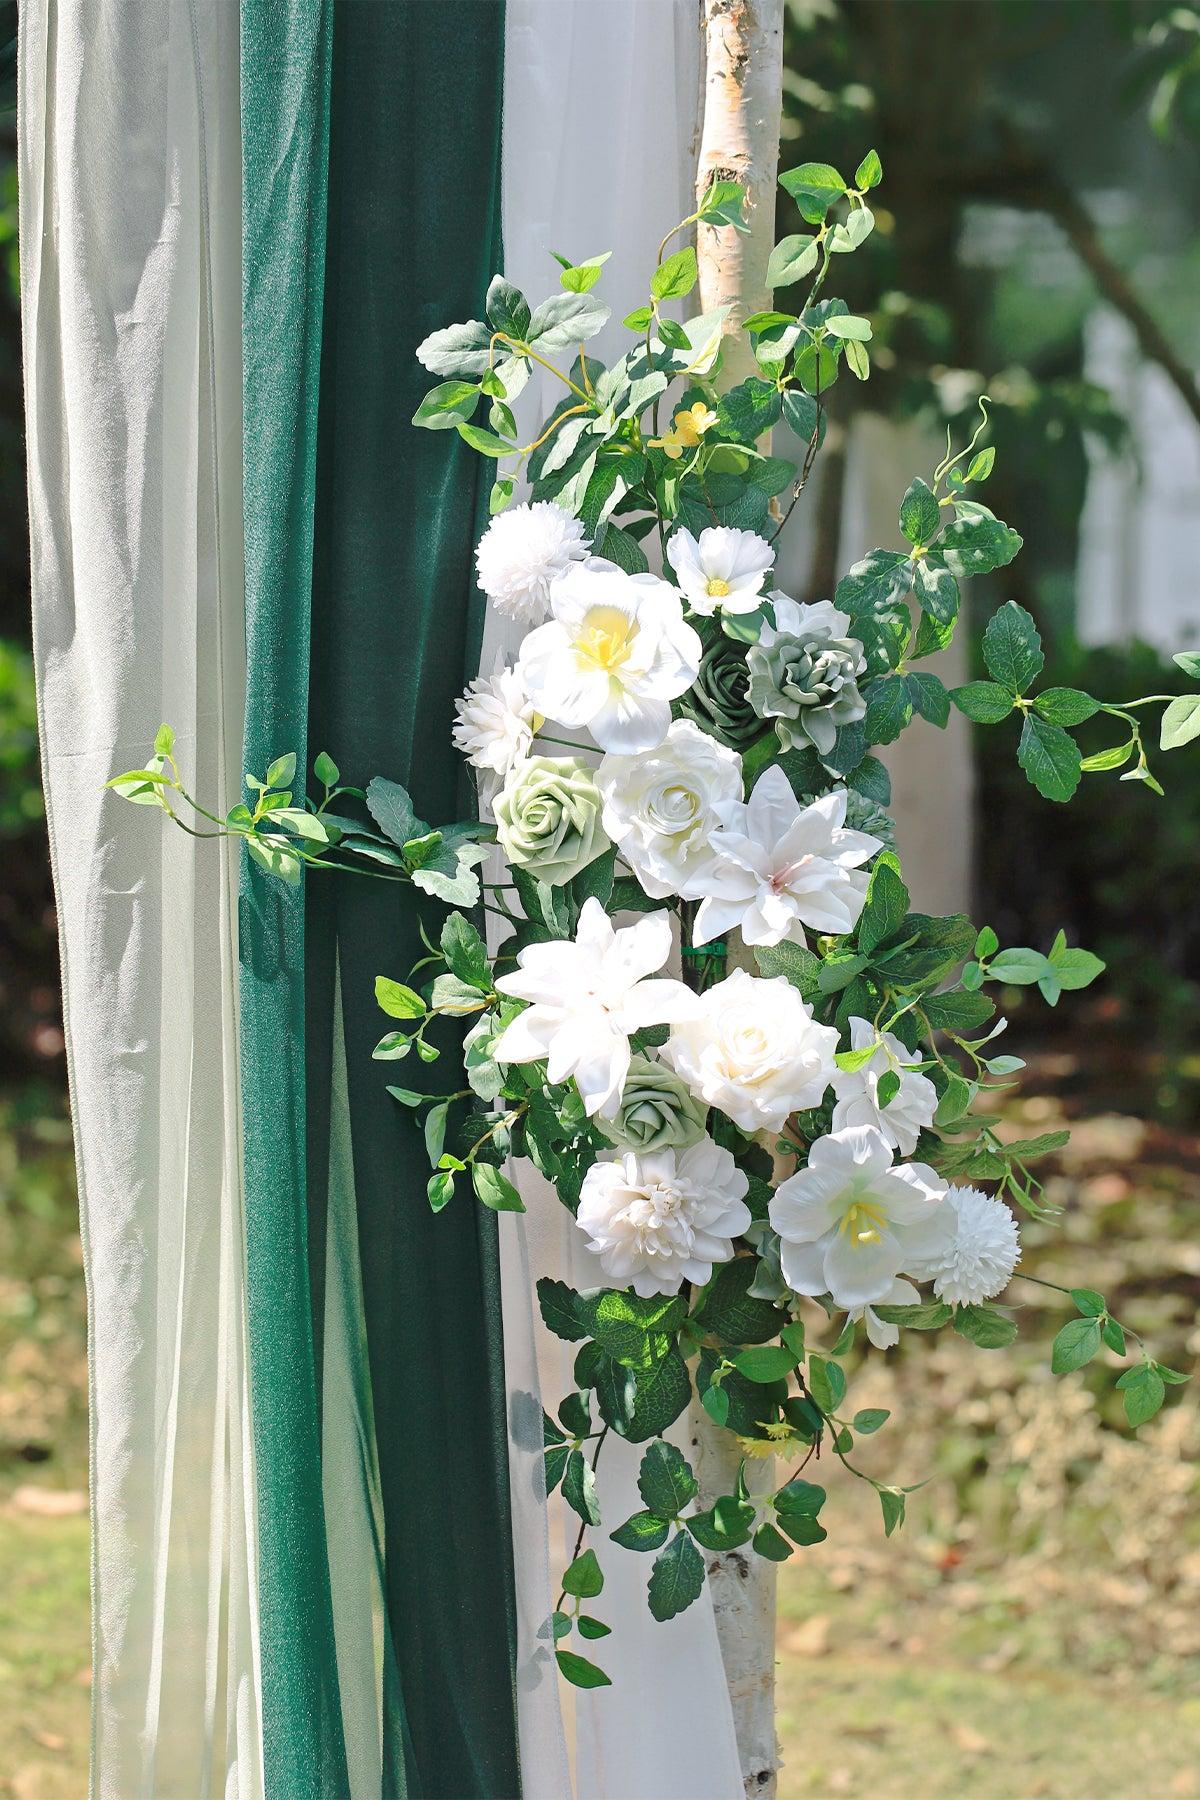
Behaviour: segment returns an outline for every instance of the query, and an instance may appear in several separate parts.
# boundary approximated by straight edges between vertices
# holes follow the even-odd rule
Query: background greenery
[[[1109,395],[1083,378],[1083,328],[1101,293],[1127,311],[1143,347],[1186,384],[1200,359],[1200,322],[1192,298],[1200,265],[1200,13],[1153,0],[792,0],[788,21],[785,165],[813,157],[853,167],[867,142],[878,145],[887,175],[879,231],[849,265],[876,324],[872,405],[956,421],[980,385],[994,396],[998,463],[988,500],[1026,536],[1024,554],[971,597],[980,614],[1013,597],[1038,616],[1056,680],[1107,695],[1183,687],[1144,645],[1086,651],[1075,642],[1076,573],[1088,451],[1125,445],[1126,423]],[[830,1497],[849,1523],[784,1574],[780,1637],[784,1796],[874,1793],[891,1800],[1027,1796],[1200,1794],[1200,1547],[1194,1471],[1200,1431],[1191,1389],[1133,1444],[1084,1374],[1050,1386],[1046,1352],[1058,1315],[1030,1304],[1019,1351],[990,1359],[953,1340],[872,1362],[861,1404],[904,1408],[903,1481],[938,1478],[913,1499],[904,1538],[883,1543],[875,1512],[833,1478]],[[1009,1039],[1032,1067],[1011,1113],[1013,1132],[1076,1127],[1048,1196],[1067,1208],[1062,1231],[1030,1230],[1030,1268],[1097,1287],[1179,1367],[1195,1358],[1200,1236],[1200,911],[1195,900],[1200,820],[1200,756],[1172,756],[1165,803],[1141,787],[1087,784],[1067,809],[1041,801],[993,733],[978,773],[978,910],[1007,942],[1045,944],[1058,922],[1111,964],[1081,1022],[1018,1003]],[[80,1793],[87,1735],[86,1386],[83,1289],[65,1097],[52,898],[45,856],[29,643],[12,128],[0,136],[0,643],[0,1793],[33,1800]],[[833,590],[837,454],[814,531],[813,598]],[[1023,222],[999,259],[969,256],[964,247],[1011,215]],[[1096,226],[1097,195],[1122,197]]]

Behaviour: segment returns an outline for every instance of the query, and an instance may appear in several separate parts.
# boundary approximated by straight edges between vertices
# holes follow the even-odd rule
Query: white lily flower
[[[917,1059],[895,1034],[884,1031],[877,1033],[874,1025],[861,1017],[850,1016],[851,1050],[863,1050],[878,1037],[878,1048],[864,1067],[852,1072],[837,1070],[833,1078],[836,1103],[831,1121],[834,1132],[853,1126],[873,1126],[893,1148],[908,1156],[914,1152],[921,1129],[932,1124],[938,1101],[937,1092],[929,1078],[904,1066]],[[899,1077],[899,1091],[883,1106],[879,1105],[878,1090],[880,1079],[890,1071]]]
[[[884,1300],[900,1272],[918,1261],[937,1256],[953,1237],[955,1212],[944,1204],[947,1186],[930,1166],[914,1163],[894,1166],[892,1149],[880,1132],[868,1127],[854,1127],[820,1138],[810,1149],[807,1166],[779,1184],[769,1206],[770,1223],[780,1237],[782,1273],[794,1293],[812,1297],[828,1292],[836,1306],[852,1311]]]
[[[899,1325],[881,1319],[873,1306],[867,1305],[850,1310],[848,1317],[855,1322],[863,1322],[869,1342],[878,1349],[885,1350],[893,1347],[899,1342],[900,1330]],[[898,1278],[876,1304],[899,1306],[920,1304],[922,1298],[918,1289],[908,1280]]]
[[[669,584],[652,575],[630,575],[594,560],[572,568],[555,583],[551,598],[553,618],[530,633],[521,648],[519,666],[533,705],[547,717],[571,729],[587,728],[602,750],[631,753],[654,749],[664,741],[671,721],[670,702],[689,689],[698,671],[703,648],[696,631],[684,621],[679,594]]]
[[[647,1154],[615,1151],[596,1162],[584,1177],[577,1219],[610,1282],[643,1296],[676,1294],[684,1280],[707,1283],[715,1265],[733,1257],[733,1239],[750,1227],[751,1215],[744,1201],[749,1182],[730,1153],[707,1136],[686,1150],[668,1149]]]
[[[697,1096],[721,1110],[744,1131],[780,1130],[791,1113],[820,1103],[831,1077],[838,1044],[838,1031],[818,1023],[796,989],[784,977],[762,978],[737,970],[699,995],[695,1012],[677,1025],[661,1053]]]
[[[663,742],[656,750],[636,756],[606,754],[595,775],[604,803],[603,825],[648,894],[659,899],[678,895],[693,899],[703,892],[714,860],[710,834],[719,826],[719,808],[740,801],[742,791],[741,758],[688,720],[673,721]]]
[[[610,1117],[616,1112],[631,1059],[629,1036],[643,1028],[685,1020],[696,1010],[697,998],[680,982],[669,978],[647,979],[667,962],[673,944],[668,912],[649,914],[617,931],[598,900],[592,896],[582,907],[575,940],[532,944],[518,954],[518,969],[497,979],[498,990],[531,1003],[507,1027],[492,1048],[497,1063],[547,1062],[548,1079],[553,1085],[574,1077],[587,1113]]]
[[[767,541],[754,532],[718,525],[703,530],[697,540],[687,529],[677,528],[667,544],[666,556],[676,574],[678,585],[693,612],[709,616],[720,610],[733,614],[751,613],[761,604],[763,584],[774,563],[774,553]]]
[[[865,903],[869,875],[859,867],[883,847],[882,841],[866,833],[844,829],[847,801],[845,789],[835,790],[804,807],[798,802],[782,769],[773,765],[761,775],[747,803],[723,808],[721,828],[710,839],[716,855],[708,896],[697,912],[694,941],[698,945],[738,927],[748,945],[774,945],[786,939],[804,944],[806,928],[841,936],[855,928]]]

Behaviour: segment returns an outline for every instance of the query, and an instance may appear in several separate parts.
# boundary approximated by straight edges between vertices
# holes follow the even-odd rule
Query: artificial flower
[[[749,1182],[728,1151],[706,1136],[698,1143],[682,1151],[666,1149],[642,1155],[633,1151],[614,1152],[595,1162],[584,1178],[576,1220],[610,1282],[644,1296],[676,1294],[684,1280],[701,1284],[710,1280],[714,1265],[732,1260],[734,1239],[752,1222],[744,1199]]]
[[[693,612],[708,616],[720,611],[735,614],[754,612],[760,605],[762,586],[774,561],[774,553],[766,540],[752,531],[716,525],[702,530],[698,540],[686,529],[678,528],[667,543],[666,555],[676,575],[676,583]]]
[[[523,868],[548,885],[559,885],[569,881],[610,847],[601,822],[602,801],[592,768],[578,758],[535,756],[513,768],[493,804],[499,842],[511,864]]]
[[[689,1018],[698,1000],[681,982],[666,978],[646,979],[666,963],[672,948],[671,920],[665,910],[644,916],[633,925],[616,930],[597,898],[590,896],[581,910],[575,940],[531,944],[518,953],[518,970],[497,978],[497,990],[530,1003],[506,1028],[492,1049],[498,1063],[546,1061],[551,1085],[574,1078],[588,1114],[615,1114],[631,1060],[629,1035],[647,1027]]]
[[[792,1291],[809,1297],[828,1293],[836,1306],[851,1310],[884,1301],[900,1272],[926,1257],[938,1256],[953,1234],[953,1214],[943,1203],[947,1188],[931,1167],[917,1163],[894,1166],[892,1149],[880,1132],[869,1127],[853,1127],[819,1138],[810,1148],[807,1166],[781,1182],[769,1204],[769,1221],[780,1237],[782,1270]]]
[[[895,1034],[877,1030],[873,1024],[860,1017],[850,1016],[851,1050],[858,1051],[877,1041],[877,1048],[867,1064],[852,1072],[837,1070],[832,1078],[836,1101],[832,1119],[834,1132],[850,1126],[868,1125],[878,1129],[893,1148],[908,1156],[914,1152],[921,1129],[932,1124],[938,1101],[937,1092],[929,1078],[905,1066],[917,1059]],[[879,1080],[889,1072],[897,1075],[900,1085],[894,1096],[881,1107],[878,1097]]]
[[[699,944],[739,927],[747,945],[774,945],[786,939],[804,944],[806,927],[839,935],[852,931],[864,907],[869,876],[858,868],[883,847],[880,838],[844,828],[847,799],[843,788],[802,807],[781,768],[772,765],[761,775],[747,803],[724,808],[721,828],[711,836],[715,856],[709,891],[697,913],[694,943]]]
[[[995,1297],[1008,1285],[1020,1256],[1019,1232],[1011,1211],[1003,1201],[974,1187],[950,1188],[946,1197],[953,1228],[950,1240],[935,1253],[913,1265],[910,1272],[923,1279],[931,1279],[938,1298],[951,1305],[976,1304]]]
[[[865,1305],[851,1310],[848,1316],[854,1322],[862,1321],[869,1341],[877,1349],[885,1350],[893,1347],[899,1342],[900,1326],[881,1318],[873,1306]],[[919,1304],[921,1300],[920,1292],[911,1282],[898,1277],[887,1292],[879,1298],[875,1305],[900,1306]]]
[[[673,425],[662,437],[649,440],[650,447],[661,448],[669,460],[679,460],[687,449],[693,449],[699,445],[704,434],[718,422],[718,415],[699,400],[689,408],[677,410],[674,416]]]
[[[644,1154],[665,1149],[684,1150],[704,1137],[708,1108],[692,1094],[683,1079],[664,1062],[635,1054],[624,1081],[619,1106],[611,1118],[598,1121],[602,1134],[616,1145]]]
[[[499,665],[491,678],[476,678],[455,702],[457,720],[452,733],[454,743],[474,767],[505,778],[512,767],[530,755],[533,739],[543,722],[530,703],[518,670]]]
[[[481,587],[500,614],[526,624],[536,624],[546,616],[553,582],[588,554],[589,544],[582,523],[552,501],[541,501],[513,507],[494,516],[476,549],[476,564]]]
[[[553,618],[527,636],[518,663],[533,704],[546,716],[569,728],[588,728],[601,749],[629,753],[654,749],[664,740],[671,720],[670,702],[688,689],[698,670],[702,646],[694,629],[684,622],[679,594],[669,584],[650,574],[630,576],[615,567],[594,562],[573,567],[555,583],[552,599]]]
[[[797,990],[784,977],[762,978],[737,970],[699,995],[694,1013],[676,1025],[662,1053],[697,1095],[719,1109],[745,1131],[780,1130],[792,1112],[819,1104],[833,1072],[839,1036],[834,1028],[818,1024]]]
[[[859,691],[856,679],[866,671],[866,661],[862,643],[848,634],[851,618],[827,601],[802,605],[779,593],[770,594],[776,624],[764,624],[757,643],[747,652],[750,703],[757,715],[774,723],[783,750],[810,744],[824,757],[834,750],[838,729],[863,718],[867,706]]]
[[[763,734],[763,724],[750,705],[748,697],[748,671],[745,646],[730,639],[722,630],[709,628],[711,635],[704,648],[696,678],[691,688],[676,702],[673,710],[677,716],[692,719],[704,730],[732,749],[742,751]]]
[[[719,809],[742,798],[741,759],[688,720],[673,721],[661,746],[639,757],[609,753],[601,761],[595,777],[604,801],[603,825],[648,894],[658,899],[676,895],[692,899],[704,891],[704,877],[714,862],[710,839],[719,822]]]

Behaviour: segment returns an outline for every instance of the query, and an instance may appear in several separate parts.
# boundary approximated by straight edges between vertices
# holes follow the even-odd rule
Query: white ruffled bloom
[[[854,1127],[820,1138],[810,1149],[807,1166],[782,1182],[771,1198],[768,1218],[780,1238],[782,1274],[795,1294],[813,1297],[828,1292],[835,1305],[850,1311],[884,1301],[901,1271],[915,1272],[914,1263],[940,1257],[954,1234],[954,1212],[943,1204],[948,1188],[932,1168],[916,1162],[893,1167],[892,1149],[880,1132],[868,1127]]]
[[[784,977],[760,978],[738,969],[697,997],[696,1012],[677,1025],[661,1053],[699,1097],[722,1111],[746,1132],[781,1129],[790,1113],[819,1104],[833,1072],[839,1036],[834,1028],[820,1025],[795,988]]]
[[[884,1350],[894,1347],[899,1341],[900,1325],[882,1320],[871,1305],[852,1309],[848,1316],[855,1322],[863,1321],[869,1342],[878,1349]],[[891,1306],[902,1306],[919,1304],[922,1298],[918,1289],[908,1280],[898,1278],[876,1304]]]
[[[583,1182],[577,1219],[610,1282],[619,1287],[631,1286],[639,1296],[675,1295],[684,1281],[707,1283],[715,1265],[733,1257],[733,1239],[750,1227],[751,1215],[744,1202],[749,1180],[737,1167],[731,1154],[707,1136],[686,1151],[665,1150],[642,1155],[629,1151],[605,1155],[590,1168]]]
[[[684,621],[679,595],[673,587],[653,575],[630,575],[595,559],[572,568],[555,583],[551,599],[553,618],[527,636],[518,663],[533,703],[546,716],[568,728],[587,728],[603,750],[630,753],[654,749],[663,742],[671,721],[670,702],[686,691],[698,672],[702,649],[698,634]]]
[[[917,1059],[894,1033],[878,1032],[878,1049],[863,1067],[851,1073],[838,1069],[832,1078],[836,1101],[831,1124],[835,1132],[851,1126],[871,1126],[879,1130],[890,1146],[909,1156],[915,1151],[920,1130],[932,1124],[938,1101],[937,1092],[929,1078],[904,1066]],[[861,1050],[876,1039],[876,1029],[868,1020],[852,1016],[849,1020],[852,1050]],[[899,1077],[900,1089],[882,1108],[877,1097],[880,1079],[890,1071]]]
[[[688,720],[672,722],[664,741],[656,750],[637,756],[606,754],[595,775],[604,800],[603,824],[648,894],[659,899],[674,895],[693,899],[704,891],[704,877],[711,872],[714,856],[709,839],[719,823],[718,808],[740,801],[742,790],[741,759]]]
[[[582,523],[553,502],[543,501],[513,507],[493,517],[476,550],[476,563],[480,585],[498,612],[521,623],[536,624],[546,616],[550,602],[550,589],[555,580],[588,554],[589,544]]]
[[[718,525],[701,531],[698,541],[687,529],[676,529],[667,545],[666,555],[676,575],[677,584],[693,612],[709,616],[720,610],[733,614],[752,613],[762,602],[762,586],[774,562],[774,553],[767,541],[754,532]]]
[[[922,1279],[932,1279],[936,1297],[951,1305],[976,1304],[998,1296],[1008,1284],[1020,1258],[1020,1240],[1016,1222],[1005,1202],[974,1187],[950,1188],[946,1197],[953,1230],[948,1244],[912,1266],[910,1272]]]
[[[582,906],[575,940],[532,944],[519,953],[517,970],[496,979],[498,991],[531,1002],[506,1028],[492,1049],[497,1063],[547,1062],[549,1083],[558,1084],[574,1076],[587,1113],[611,1117],[616,1112],[631,1059],[629,1035],[651,1025],[670,1024],[690,1016],[698,1000],[679,980],[647,978],[666,963],[672,948],[671,920],[665,911],[647,915],[631,926],[616,930],[595,896]]]
[[[543,721],[531,704],[518,669],[499,665],[491,678],[476,678],[455,702],[457,720],[452,733],[454,744],[473,766],[503,778],[530,754],[532,742]]]
[[[865,904],[869,875],[859,867],[883,847],[881,840],[862,832],[844,829],[847,801],[845,789],[836,790],[803,807],[797,800],[782,769],[773,765],[761,775],[748,801],[724,808],[721,828],[711,835],[715,855],[709,892],[697,913],[694,942],[698,945],[738,927],[748,945],[774,945],[786,939],[804,944],[806,926],[822,933],[845,934],[855,927]]]

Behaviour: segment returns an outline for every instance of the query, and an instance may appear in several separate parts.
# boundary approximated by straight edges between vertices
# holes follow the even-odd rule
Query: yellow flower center
[[[706,584],[706,594],[710,597],[719,598],[726,597],[730,591],[729,583],[720,577],[710,577]]]
[[[880,1242],[885,1221],[882,1211],[876,1203],[865,1201],[856,1201],[847,1210],[841,1222],[840,1230],[857,1246]]]
[[[614,671],[628,660],[638,628],[635,620],[617,607],[600,606],[591,608],[586,614],[576,639],[575,648],[579,657],[606,671]]]

